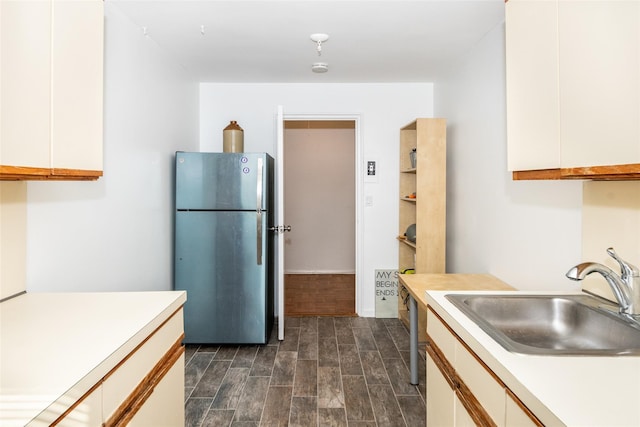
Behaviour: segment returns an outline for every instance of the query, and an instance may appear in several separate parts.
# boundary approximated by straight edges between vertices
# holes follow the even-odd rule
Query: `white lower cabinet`
[[[455,425],[455,420],[457,401],[455,390],[448,384],[446,379],[442,373],[435,364],[434,360],[427,354],[426,363],[426,369],[427,373],[426,384],[426,401],[427,425],[433,427],[443,427]]]
[[[184,413],[184,354],[181,354],[179,362],[178,360],[154,389],[153,393],[133,417],[128,425],[132,427],[165,426],[169,427],[174,426],[180,426],[184,425],[185,416]]]
[[[118,368],[106,376],[103,383],[103,412],[107,420],[116,420],[119,416],[118,411],[122,412],[128,405],[136,403],[130,396],[136,388],[148,385],[153,386],[154,374],[162,372],[163,367],[158,364],[167,364],[174,349],[173,347],[180,338],[183,330],[182,311],[172,317],[141,346],[125,358]]]
[[[516,427],[543,426],[540,422],[517,398],[505,385],[447,326],[432,310],[427,310],[427,362],[426,367],[427,427],[486,425]]]
[[[455,403],[455,423],[449,425],[453,426],[454,425],[458,427],[476,427],[477,425],[472,417],[460,400],[456,396]]]
[[[70,427],[86,427],[97,426],[111,427],[130,426],[179,427],[184,425],[184,348],[182,344],[184,326],[183,311],[181,308],[152,333],[137,347],[120,361],[90,392],[77,402],[59,419],[52,425]]]

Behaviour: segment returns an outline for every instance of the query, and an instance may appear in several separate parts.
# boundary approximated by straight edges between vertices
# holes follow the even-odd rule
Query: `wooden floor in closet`
[[[355,316],[355,274],[285,274],[285,316]]]

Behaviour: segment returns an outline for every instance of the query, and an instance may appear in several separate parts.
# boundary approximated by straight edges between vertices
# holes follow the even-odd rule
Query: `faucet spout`
[[[595,272],[601,274],[610,286],[619,305],[621,313],[628,313],[631,303],[629,291],[625,282],[613,271],[608,266],[593,262],[585,262],[577,265],[573,267],[566,273],[566,277],[572,280],[579,281],[584,279],[588,275]]]

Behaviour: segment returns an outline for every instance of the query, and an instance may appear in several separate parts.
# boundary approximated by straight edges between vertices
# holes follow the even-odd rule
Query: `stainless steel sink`
[[[589,356],[640,355],[640,324],[617,313],[617,306],[598,298],[587,295],[500,295],[450,294],[445,297],[464,313],[507,350],[517,353],[537,355],[582,355]]]

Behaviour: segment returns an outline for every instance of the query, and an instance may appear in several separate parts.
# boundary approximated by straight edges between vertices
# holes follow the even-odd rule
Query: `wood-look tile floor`
[[[347,317],[286,317],[285,322],[285,341],[279,342],[275,328],[268,345],[238,346],[187,346],[185,374],[185,423],[186,427],[252,426],[425,426],[424,353],[419,362],[421,380],[419,387],[409,384],[409,333],[399,319],[386,319]]]

